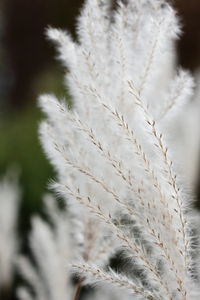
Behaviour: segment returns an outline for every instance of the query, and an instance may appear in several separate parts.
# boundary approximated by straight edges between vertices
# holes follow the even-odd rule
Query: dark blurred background
[[[62,28],[68,28],[74,35],[75,27],[75,19],[84,0],[0,0],[0,139],[1,143],[0,152],[0,174],[3,174],[8,167],[15,165],[20,165],[21,173],[20,179],[23,192],[23,199],[21,208],[20,229],[25,230],[28,225],[29,215],[41,209],[41,195],[45,192],[49,178],[55,175],[43,154],[38,140],[37,133],[38,124],[41,117],[36,101],[39,94],[46,92],[55,93],[59,96],[65,95],[63,83],[63,70],[59,63],[55,60],[56,53],[53,46],[47,40],[45,36],[45,28],[49,25]],[[180,41],[177,45],[179,63],[184,67],[190,69],[193,73],[200,65],[200,0],[174,0],[173,3],[176,7],[179,13],[183,27],[183,35]]]
[[[52,0],[0,0],[0,139],[1,143],[0,152],[0,173],[4,173],[7,168],[16,164],[20,167],[21,171],[20,179],[23,192],[22,212],[23,216],[20,220],[22,229],[26,226],[31,212],[39,210],[41,206],[41,195],[45,192],[49,177],[53,176],[51,169],[41,150],[37,134],[38,123],[41,116],[36,101],[39,94],[46,92],[55,93],[60,96],[65,94],[63,83],[63,71],[59,63],[57,63],[55,58],[56,54],[54,47],[45,37],[45,28],[49,25],[62,28],[68,28],[73,34],[75,27],[75,16],[78,14],[82,1]]]

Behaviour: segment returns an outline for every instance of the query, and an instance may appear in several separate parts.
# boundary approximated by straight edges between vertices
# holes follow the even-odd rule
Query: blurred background
[[[20,168],[20,183],[23,193],[20,222],[19,227],[22,232],[26,231],[29,226],[29,216],[34,212],[41,210],[41,197],[47,189],[48,180],[54,176],[53,172],[41,149],[37,134],[38,124],[41,117],[36,101],[39,94],[47,92],[50,93],[55,93],[58,97],[66,94],[63,83],[63,70],[59,63],[55,60],[56,53],[52,44],[45,38],[45,29],[48,25],[61,28],[67,28],[74,36],[75,28],[75,19],[84,0],[0,0],[0,144],[0,174],[4,174],[7,169],[13,166]],[[183,34],[181,40],[177,43],[178,61],[184,68],[190,69],[194,73],[200,66],[200,0],[174,0],[173,5],[177,8],[183,27]]]
[[[0,139],[1,143],[0,152],[0,174],[4,174],[8,167],[20,167],[20,184],[23,190],[22,215],[20,227],[24,230],[28,223],[30,213],[37,211],[41,208],[41,195],[44,194],[49,178],[53,176],[52,171],[42,152],[38,138],[38,125],[40,118],[40,112],[37,106],[37,98],[39,94],[47,92],[56,94],[59,96],[66,94],[63,85],[63,71],[60,65],[55,59],[56,53],[52,44],[45,38],[45,28],[49,25],[62,28],[68,28],[73,34],[75,27],[75,16],[78,14],[82,1],[52,0],[45,1],[41,0],[0,0]]]

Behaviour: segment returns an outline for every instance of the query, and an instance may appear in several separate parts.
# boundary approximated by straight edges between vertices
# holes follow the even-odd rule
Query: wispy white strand
[[[125,276],[118,274],[112,270],[110,268],[109,272],[105,272],[105,271],[99,268],[94,265],[82,264],[73,264],[72,267],[75,273],[77,271],[87,277],[87,281],[91,284],[97,284],[102,282],[106,284],[111,284],[115,286],[119,287],[123,289],[124,288],[130,292],[130,293],[139,297],[135,299],[149,299],[156,300],[160,298],[153,293],[145,291],[143,287],[135,284],[131,279],[129,279]]]
[[[191,98],[194,92],[194,81],[190,74],[188,72],[181,70],[179,70],[179,71],[175,78],[171,84],[169,93],[166,96],[166,100],[164,104],[165,106],[161,112],[159,116],[159,120],[162,120],[163,117],[174,114],[180,110],[180,107],[184,107],[186,104]]]

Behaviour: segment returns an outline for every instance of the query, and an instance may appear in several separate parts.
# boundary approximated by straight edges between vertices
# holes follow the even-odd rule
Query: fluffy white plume
[[[193,80],[188,72],[181,70],[176,72],[175,67],[174,42],[180,34],[180,30],[175,12],[166,1],[157,0],[119,1],[116,10],[112,11],[109,0],[87,0],[78,19],[77,29],[78,41],[73,41],[69,34],[60,30],[49,28],[48,35],[58,46],[59,56],[67,69],[66,76],[66,83],[74,104],[73,110],[69,111],[64,101],[59,101],[52,95],[42,95],[39,102],[48,119],[41,124],[40,130],[41,140],[45,151],[57,172],[57,183],[52,183],[52,188],[66,199],[72,222],[76,220],[71,234],[79,246],[74,254],[74,269],[78,272],[83,285],[85,276],[89,282],[106,281],[133,291],[136,297],[155,300],[195,300],[199,298],[198,286],[195,281],[195,262],[193,254],[193,220],[195,215],[190,207],[190,196],[186,194],[186,185],[180,177],[179,154],[175,155],[169,127],[181,115],[184,104],[190,101],[194,85]],[[108,272],[103,269],[112,254],[119,249],[123,250],[124,256],[130,260],[131,269],[135,269],[136,276],[131,271],[127,276],[113,272]]]

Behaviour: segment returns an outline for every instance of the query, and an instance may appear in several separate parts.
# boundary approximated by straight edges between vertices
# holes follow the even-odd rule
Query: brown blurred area
[[[200,64],[200,0],[176,0],[174,3],[175,7],[177,8],[178,14],[180,17],[182,26],[183,34],[178,44],[179,62],[182,66],[193,71],[198,68],[199,68]]]

